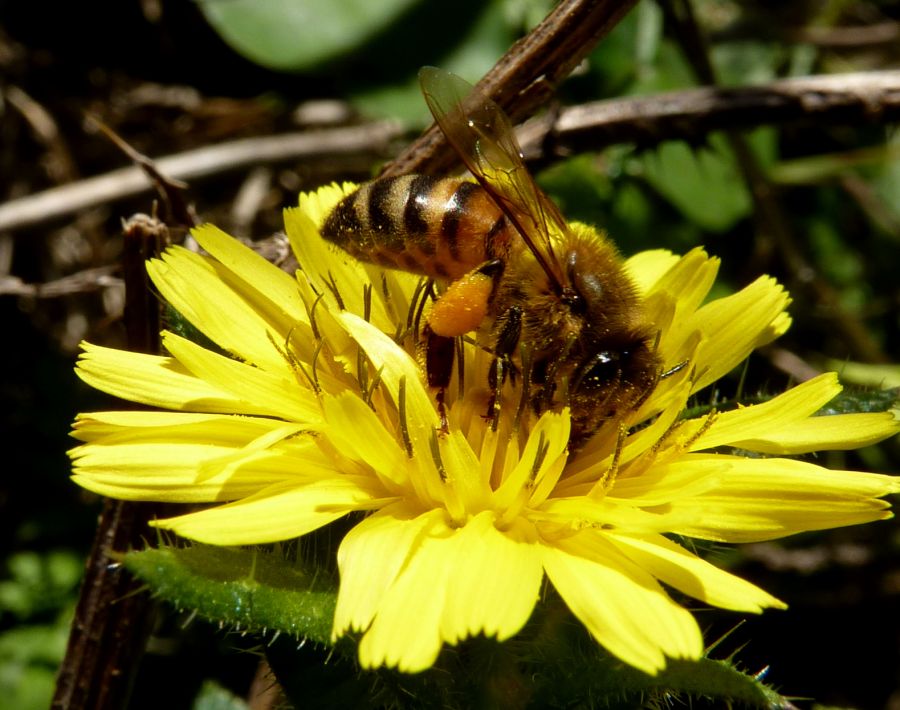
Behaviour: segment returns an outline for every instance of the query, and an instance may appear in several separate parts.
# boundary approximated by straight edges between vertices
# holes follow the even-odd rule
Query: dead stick
[[[128,700],[150,630],[152,619],[152,603],[147,592],[140,591],[140,585],[118,565],[119,556],[128,550],[142,547],[147,533],[147,521],[160,513],[158,505],[106,499],[89,557],[64,659],[60,669],[52,705],[53,710],[116,710],[129,706]],[[150,217],[136,216],[124,226],[125,245],[123,272],[126,284],[125,323],[130,349],[147,353],[158,353],[160,323],[159,304],[149,286],[149,280],[144,265],[146,259],[157,254],[168,238],[165,226]]]
[[[616,143],[633,142],[646,147],[671,138],[699,142],[711,131],[808,121],[824,124],[886,123],[900,120],[900,71],[892,70],[805,77],[778,81],[750,87],[726,88],[707,87],[640,97],[599,101],[563,109],[554,123],[526,126],[520,137],[527,157],[552,158],[540,152],[549,147],[556,155],[599,149]],[[154,163],[170,177],[183,180],[213,176],[252,164],[282,162],[286,160],[372,152],[373,145],[384,155],[390,140],[403,134],[398,125],[381,132],[386,125],[378,123],[349,129],[335,129],[357,138],[336,146],[330,137],[322,144],[321,133],[312,134],[316,140],[298,139],[311,134],[289,134],[221,144],[160,158]],[[0,204],[0,232],[36,224],[153,189],[150,180],[135,166],[31,195]],[[271,149],[256,152],[259,140]]]
[[[500,105],[515,123],[528,117],[553,94],[559,84],[624,16],[637,0],[563,0],[545,19],[526,36],[514,44],[478,84],[478,88]],[[417,172],[436,173],[445,172],[458,162],[440,130],[434,124],[387,167],[382,174],[388,176]]]
[[[892,70],[804,77],[774,81],[763,85],[730,88],[706,87],[648,96],[599,101],[563,109],[550,129],[553,147],[567,153],[599,149],[615,143],[631,142],[644,146],[653,145],[663,140],[678,139],[699,142],[712,130],[751,128],[767,124],[803,123],[858,125],[862,123],[887,123],[900,120],[900,71]]]
[[[258,165],[346,154],[385,154],[390,142],[403,134],[399,124],[392,122],[380,122],[360,126],[242,139],[160,158],[154,161],[157,171],[175,180],[188,181]],[[135,165],[0,204],[0,232],[19,229],[152,190],[154,183],[141,167]]]

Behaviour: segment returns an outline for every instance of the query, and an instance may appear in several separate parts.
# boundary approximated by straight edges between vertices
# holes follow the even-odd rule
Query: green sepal
[[[390,669],[360,670],[352,654],[338,654],[308,645],[301,647],[284,637],[266,647],[266,656],[285,693],[295,707],[314,708],[350,707],[373,710],[384,708],[439,708],[446,710],[505,707],[528,708],[554,708],[573,707],[615,709],[669,707],[676,698],[688,705],[700,701],[703,707],[789,708],[790,704],[756,676],[742,672],[733,661],[702,658],[694,662],[670,659],[666,668],[653,677],[607,654],[572,617],[565,605],[554,595],[539,604],[524,630],[504,643],[478,635],[455,646],[445,646],[433,668],[420,673],[406,674]]]
[[[333,581],[311,572],[299,563],[290,561],[279,550],[269,551],[216,547],[196,544],[189,547],[150,549],[126,553],[123,565],[148,586],[155,595],[178,608],[192,611],[202,618],[237,630],[263,634],[277,632],[321,644],[329,644],[337,591]]]
[[[897,406],[900,401],[900,387],[891,389],[873,390],[845,389],[819,411],[816,415],[825,415],[860,413],[877,413],[887,411]]]

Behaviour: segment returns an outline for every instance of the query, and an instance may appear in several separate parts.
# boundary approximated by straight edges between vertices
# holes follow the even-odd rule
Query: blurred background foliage
[[[134,0],[86,4],[0,1],[0,200],[7,201],[126,165],[128,160],[84,118],[95,115],[142,153],[157,157],[231,139],[390,118],[402,122],[411,139],[427,120],[414,75],[422,64],[440,65],[474,81],[553,6],[548,0],[462,0],[451,5],[423,0],[197,0]],[[700,244],[723,260],[720,290],[736,289],[762,273],[774,274],[792,290],[794,327],[778,344],[752,359],[742,381],[745,392],[776,392],[808,372],[836,367],[850,386],[900,385],[900,144],[892,125],[761,126],[746,134],[809,269],[797,270],[760,227],[728,141],[716,133],[696,145],[672,141],[653,146],[619,145],[542,166],[538,179],[571,218],[603,225],[625,253],[660,247],[683,251]],[[79,340],[122,346],[122,285],[115,267],[121,250],[120,220],[152,206],[147,193],[0,234],[0,311],[3,325],[2,430],[7,446],[0,495],[0,708],[45,708],[49,701],[99,503],[67,482],[66,430],[75,412],[113,405],[75,380],[71,370]],[[717,559],[791,603],[791,610],[751,619],[736,632],[732,649],[751,672],[770,666],[768,680],[787,695],[814,697],[826,705],[900,708],[900,533],[896,524],[882,523],[714,553]],[[709,42],[710,58],[723,85],[739,86],[794,76],[897,68],[900,60],[900,3],[895,0],[806,0],[788,3],[744,0],[697,0],[692,4]],[[137,683],[134,707],[240,708],[258,659],[251,642],[162,611]],[[559,105],[691,87],[696,80],[659,4],[643,0],[560,89]],[[334,179],[365,179],[380,166],[370,155],[346,155],[216,175],[194,182],[187,193],[200,216],[243,238],[262,239],[280,230],[282,207],[295,203],[296,193]],[[830,466],[897,472],[900,450],[896,440],[858,453],[829,452],[820,458]],[[713,639],[737,620],[699,612]],[[838,326],[837,310],[861,326],[867,342],[857,342]],[[51,290],[39,286],[85,272],[103,276]],[[823,283],[836,297],[830,304],[819,299]],[[737,389],[737,378],[718,393],[727,397]]]

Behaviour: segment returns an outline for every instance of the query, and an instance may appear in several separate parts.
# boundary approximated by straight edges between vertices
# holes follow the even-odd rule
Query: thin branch
[[[900,120],[900,71],[892,70],[805,77],[775,81],[762,85],[731,88],[706,87],[642,97],[599,101],[563,109],[549,131],[553,149],[560,153],[570,153],[598,149],[615,143],[632,142],[644,146],[672,139],[682,139],[697,143],[712,130],[752,128],[761,125],[816,121],[816,125],[833,124],[887,123]],[[524,146],[545,142],[548,132],[545,126],[522,136]]]
[[[119,269],[116,265],[108,265],[83,270],[64,277],[43,283],[27,283],[16,277],[9,275],[0,277],[0,295],[26,296],[37,298],[53,298],[95,291],[114,286],[121,286],[123,282],[112,274]]]
[[[161,171],[153,160],[138,151],[112,129],[95,116],[89,114],[88,119],[135,164],[142,169],[154,186],[166,211],[167,222],[190,228],[196,226],[197,218],[192,206],[186,201],[185,196],[188,185],[184,181],[173,178]]]
[[[629,141],[645,146],[676,138],[699,143],[710,131],[753,127],[766,124],[813,121],[819,125],[832,124],[887,123],[900,120],[900,70],[803,77],[749,87],[727,88],[706,87],[643,97],[598,101],[562,109],[554,123],[540,122],[525,125],[519,135],[527,157],[544,159]],[[154,162],[158,170],[176,179],[198,179],[253,165],[319,157],[373,153],[387,154],[389,143],[403,134],[397,124],[376,123],[310,134],[300,133],[229,142],[161,158]],[[152,182],[135,166],[0,204],[0,232],[42,223],[81,210],[152,190]]]
[[[116,563],[124,552],[144,546],[148,521],[165,513],[163,505],[106,499],[89,558],[64,658],[61,664],[52,705],[53,710],[113,710],[126,707],[152,625],[154,607],[149,594]],[[126,289],[124,317],[129,348],[135,351],[154,354],[159,352],[160,305],[150,288],[149,276],[145,267],[146,258],[157,255],[168,240],[168,229],[156,219],[137,214],[123,225],[124,245],[122,268]]]
[[[553,94],[559,84],[624,16],[637,0],[563,0],[543,21],[509,50],[476,86],[499,104],[515,122],[529,116]],[[433,125],[388,166],[381,175],[392,176],[415,172],[444,173],[458,161],[437,126]]]
[[[361,126],[302,132],[238,140],[163,157],[153,161],[156,170],[174,180],[191,181],[262,164],[270,164],[348,154],[386,155],[391,142],[402,135],[402,128],[397,122],[378,122]],[[83,210],[151,191],[155,185],[140,166],[130,166],[101,175],[58,187],[0,204],[0,233],[39,224]]]

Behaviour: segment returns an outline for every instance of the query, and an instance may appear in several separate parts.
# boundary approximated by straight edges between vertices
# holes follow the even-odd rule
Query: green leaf
[[[61,550],[42,553],[27,551],[14,554],[8,559],[7,564],[11,578],[0,582],[0,612],[9,612],[21,619],[26,619],[41,613],[60,608],[74,593],[83,573],[83,562],[80,556],[71,551]]]
[[[373,87],[369,77],[360,77],[366,80],[358,89],[352,89],[351,102],[363,114],[374,117],[390,117],[415,125],[424,126],[431,122],[431,116],[422,97],[418,79],[418,71],[422,63],[436,64],[474,83],[493,66],[496,61],[515,40],[518,27],[507,18],[505,4],[500,0],[495,0],[476,7],[468,8],[461,5],[454,9],[454,13],[467,13],[468,22],[461,23],[459,18],[450,18],[453,28],[444,30],[455,33],[453,47],[443,48],[427,45],[421,36],[410,37],[404,43],[417,42],[425,45],[416,57],[411,57],[405,72]],[[423,22],[440,23],[439,12],[435,11],[436,16],[432,18],[421,17]],[[414,32],[414,28],[407,28],[407,32]],[[376,56],[388,50],[382,49]]]
[[[329,644],[336,596],[336,587],[329,579],[325,579],[288,560],[279,553],[194,545],[190,547],[153,549],[128,553],[124,559],[124,566],[149,586],[153,593],[180,609],[190,609],[205,619],[241,630],[260,633],[274,631],[323,644]]]
[[[373,37],[415,4],[416,0],[300,0],[202,0],[199,5],[207,20],[230,46],[253,62],[272,69],[287,71],[305,70],[350,51]]]
[[[722,135],[711,135],[708,147],[695,150],[682,142],[668,142],[643,155],[642,162],[644,176],[648,183],[687,218],[703,228],[715,232],[722,232],[732,227],[739,220],[749,215],[751,210],[751,199],[734,163],[733,157]]]
[[[43,710],[49,706],[53,693],[58,667],[63,658],[68,640],[72,615],[69,611],[61,614],[50,624],[21,626],[0,633],[0,707],[21,710]]]

